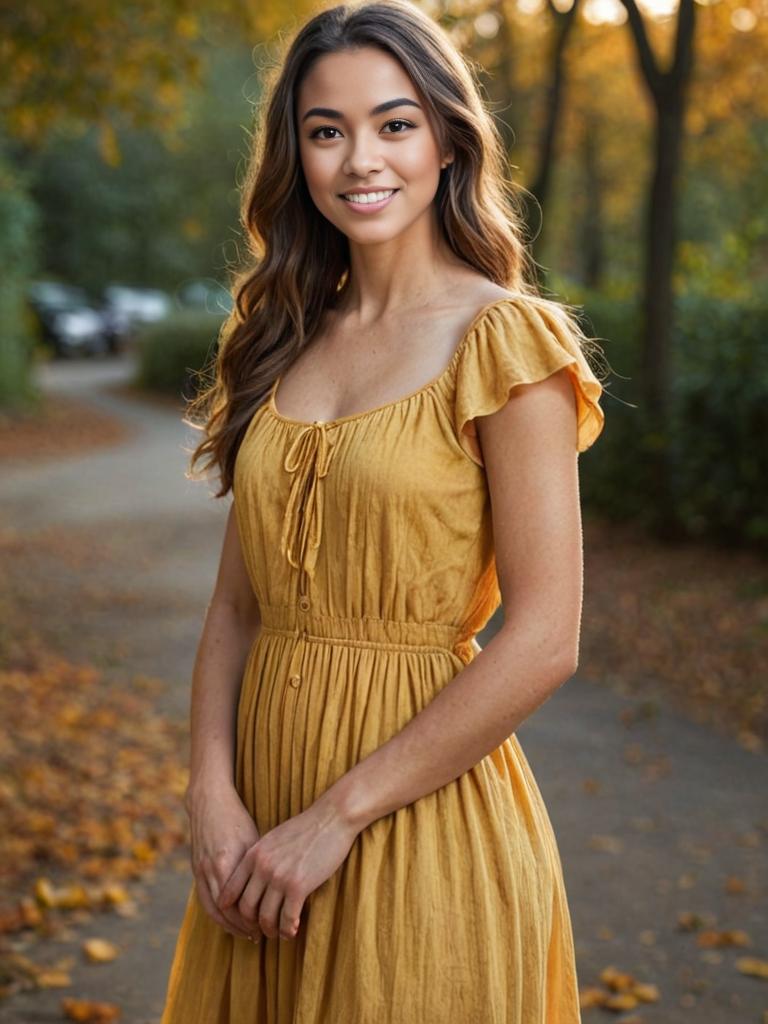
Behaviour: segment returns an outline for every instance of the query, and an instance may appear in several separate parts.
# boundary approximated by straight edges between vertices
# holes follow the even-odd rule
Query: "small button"
[[[301,679],[300,675],[297,674],[290,677],[289,682],[292,687],[296,688],[300,685]]]
[[[309,610],[310,606],[310,600],[306,595],[302,595],[299,599],[298,603],[300,608],[304,611]]]

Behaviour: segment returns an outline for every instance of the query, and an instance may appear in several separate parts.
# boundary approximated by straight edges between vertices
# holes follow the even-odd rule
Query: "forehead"
[[[364,47],[325,55],[317,59],[301,83],[297,95],[297,105],[299,118],[311,105],[331,106],[349,116],[367,116],[368,111],[378,103],[396,97],[407,97],[419,102],[419,94],[399,61],[389,54],[375,47]]]

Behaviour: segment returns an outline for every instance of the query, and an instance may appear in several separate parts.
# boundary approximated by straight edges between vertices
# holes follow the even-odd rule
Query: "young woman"
[[[572,931],[557,846],[545,805],[515,732],[577,669],[582,593],[582,554],[577,457],[602,431],[601,386],[584,355],[586,339],[566,306],[538,296],[525,279],[526,257],[501,143],[471,71],[444,32],[407,0],[388,0],[323,11],[297,31],[271,85],[244,194],[243,215],[255,263],[235,284],[236,308],[220,339],[215,382],[204,396],[207,435],[194,454],[220,467],[221,495],[234,494],[216,583],[198,650],[192,689],[192,752],[186,806],[190,816],[194,878],[171,969],[163,1024],[574,1024],[580,1020]],[[482,651],[475,638],[503,599],[504,623]]]

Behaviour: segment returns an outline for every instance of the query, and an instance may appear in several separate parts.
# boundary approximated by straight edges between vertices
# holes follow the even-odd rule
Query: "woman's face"
[[[412,226],[420,217],[429,216],[437,189],[443,158],[420,96],[398,61],[375,47],[362,48],[319,57],[299,87],[296,112],[301,161],[310,194],[320,212],[353,242],[368,244],[390,240]],[[361,201],[360,192],[371,195],[378,201]]]

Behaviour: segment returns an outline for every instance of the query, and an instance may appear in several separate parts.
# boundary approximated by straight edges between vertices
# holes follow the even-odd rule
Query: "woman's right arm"
[[[233,503],[227,520],[222,552],[213,594],[207,608],[193,671],[190,713],[190,775],[185,799],[187,807],[198,791],[234,786],[234,770],[237,703],[247,658],[261,623],[259,609],[243,558]]]
[[[244,853],[259,837],[254,821],[236,791],[234,775],[238,700],[247,658],[261,624],[259,609],[244,561],[233,502],[230,508],[216,582],[206,613],[193,670],[190,709],[190,756],[189,779],[184,798],[192,833],[192,865],[201,902],[207,913],[229,932],[246,936],[250,931],[236,910],[223,913],[215,906],[220,891]]]

